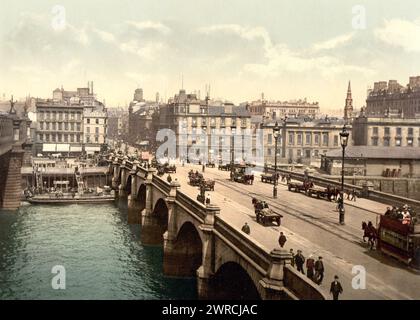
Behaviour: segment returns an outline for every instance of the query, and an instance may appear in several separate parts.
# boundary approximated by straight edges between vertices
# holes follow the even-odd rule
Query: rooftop
[[[362,146],[348,146],[345,150],[345,157],[347,158],[388,159],[409,159],[420,160],[420,148],[400,147],[363,146]],[[325,156],[332,158],[342,158],[342,148],[328,151]]]

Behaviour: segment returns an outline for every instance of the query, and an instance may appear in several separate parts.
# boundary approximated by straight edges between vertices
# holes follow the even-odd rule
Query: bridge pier
[[[21,199],[22,190],[21,185],[21,170],[24,152],[24,150],[19,147],[15,147],[6,154],[2,156],[0,161],[1,165],[0,170],[0,176],[2,177],[0,183],[0,208],[7,210],[14,211],[18,209],[20,205]]]
[[[285,277],[284,270],[285,266],[291,264],[292,255],[286,250],[281,249],[275,249],[270,252],[271,263],[266,277],[260,280],[258,290],[263,300],[286,300],[293,299],[290,292],[286,289],[285,282]]]
[[[202,257],[202,263],[197,272],[197,291],[199,299],[208,299],[213,296],[211,279],[215,272],[215,254],[214,223],[216,215],[220,214],[220,208],[214,205],[207,205],[206,209],[206,213],[205,223],[198,228],[201,230],[203,238]]]

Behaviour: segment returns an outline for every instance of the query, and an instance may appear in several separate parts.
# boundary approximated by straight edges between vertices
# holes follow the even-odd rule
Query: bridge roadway
[[[338,224],[338,213],[335,209],[335,203],[308,197],[304,194],[289,192],[285,184],[280,183],[278,187],[278,199],[272,199],[272,184],[261,183],[257,175],[253,186],[229,181],[229,172],[221,171],[216,168],[205,168],[204,177],[216,180],[215,192],[210,192],[211,202],[216,204],[222,209],[219,216],[236,228],[240,229],[246,221],[250,226],[251,232],[249,236],[268,248],[275,248],[279,246],[278,241],[279,231],[283,231],[288,239],[285,245],[285,249],[293,248],[295,253],[300,248],[306,258],[312,253],[316,260],[318,256],[322,256],[326,270],[322,289],[328,292],[330,283],[335,274],[339,275],[344,291],[341,299],[420,299],[420,291],[418,287],[420,283],[420,276],[395,260],[375,251],[370,251],[366,243],[362,242],[361,221],[371,221],[375,223],[377,215],[385,211],[385,205],[365,199],[358,199],[355,203],[346,201],[346,225],[342,226]],[[256,222],[251,199],[254,196],[262,198],[268,202],[270,206],[284,216],[280,227],[274,226],[263,226]],[[201,171],[201,166],[186,163],[185,167],[177,166],[177,174],[171,174],[172,178],[176,178],[181,185],[181,190],[195,199],[199,192],[198,188],[189,185],[187,176],[190,169]],[[356,290],[352,288],[352,280],[354,276],[351,269],[356,265],[362,265],[366,270],[366,289]]]

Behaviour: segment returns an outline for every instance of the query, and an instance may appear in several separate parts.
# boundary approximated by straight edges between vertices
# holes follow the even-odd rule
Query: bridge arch
[[[261,296],[258,290],[258,283],[256,283],[245,269],[237,262],[230,261],[222,264],[212,278],[212,299],[231,300],[260,300]]]
[[[127,195],[130,195],[132,191],[131,188],[132,190],[132,175],[128,175],[127,180],[125,184],[124,189],[126,191]]]
[[[196,276],[197,270],[202,264],[203,257],[202,254],[203,244],[199,233],[193,223],[189,222],[185,222],[180,228],[176,238],[172,244],[170,250],[165,252],[164,263],[164,273],[167,275],[177,276],[194,277]]]
[[[144,183],[140,185],[138,189],[137,194],[136,200],[138,203],[141,211],[146,208],[146,186]]]

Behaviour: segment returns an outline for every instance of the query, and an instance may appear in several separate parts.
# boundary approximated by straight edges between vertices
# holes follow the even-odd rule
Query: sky
[[[41,0],[0,0],[0,94],[9,98],[12,93],[16,97],[51,97],[54,89],[61,86],[69,90],[86,86],[88,81],[94,81],[94,89],[101,101],[105,100],[108,107],[124,106],[131,101],[136,87],[143,87],[145,99],[154,99],[157,91],[164,100],[171,97],[183,87],[189,92],[200,91],[204,97],[206,85],[210,84],[210,96],[238,103],[260,99],[262,92],[267,100],[305,99],[319,102],[322,110],[343,109],[348,83],[351,80],[355,108],[359,108],[365,104],[367,89],[376,81],[394,79],[406,86],[409,76],[420,75],[420,0],[371,0],[363,1],[341,0],[193,0],[60,0],[53,1]]]

